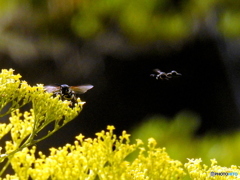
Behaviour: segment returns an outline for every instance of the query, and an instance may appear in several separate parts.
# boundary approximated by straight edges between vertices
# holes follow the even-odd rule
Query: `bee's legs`
[[[76,98],[75,94],[73,94],[71,99],[71,103],[70,103],[69,107],[73,108],[75,105],[76,102],[77,104],[77,96]]]

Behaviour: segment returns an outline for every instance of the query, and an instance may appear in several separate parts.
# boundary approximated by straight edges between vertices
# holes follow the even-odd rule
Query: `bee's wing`
[[[44,86],[44,88],[47,92],[51,93],[57,91],[61,90],[60,89],[60,87],[59,86],[47,85],[49,86]]]
[[[89,89],[93,88],[93,85],[82,85],[80,86],[70,86],[70,89],[74,91],[74,92],[78,94],[82,94],[89,90]]]
[[[157,73],[161,73],[161,70],[157,69],[153,69],[153,72]]]
[[[171,74],[175,76],[182,76],[182,74],[177,72],[178,71],[173,70],[172,72],[171,70]]]

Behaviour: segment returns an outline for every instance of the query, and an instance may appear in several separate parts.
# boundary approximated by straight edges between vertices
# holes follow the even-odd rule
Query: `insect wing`
[[[157,69],[153,69],[153,72],[157,73],[161,73],[161,70]]]
[[[48,92],[50,93],[55,92],[60,90],[60,87],[59,86],[55,86],[47,85],[49,86],[44,86],[44,89]]]
[[[79,86],[70,86],[70,89],[74,91],[74,92],[78,94],[82,94],[89,90],[90,89],[94,88],[93,87],[93,85],[83,85]]]
[[[173,70],[172,72],[171,70],[171,74],[174,76],[182,76],[182,74],[177,72],[178,71]]]

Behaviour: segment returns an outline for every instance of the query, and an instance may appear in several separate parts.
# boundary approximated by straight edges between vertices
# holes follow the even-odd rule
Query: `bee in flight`
[[[177,77],[182,75],[183,74],[176,72],[178,71],[173,70],[170,72],[166,73],[158,69],[156,69],[152,70],[156,73],[154,74],[150,74],[150,76],[154,77],[158,80],[159,79],[164,80],[168,80],[174,77]]]
[[[66,100],[71,101],[71,103],[70,107],[74,107],[73,106],[77,101],[77,95],[75,94],[82,94],[89,90],[89,89],[93,88],[93,85],[86,85],[74,86],[70,86],[66,84],[61,84],[63,85],[50,85],[44,86],[45,90],[50,93],[53,93],[54,96],[60,95],[61,100]]]

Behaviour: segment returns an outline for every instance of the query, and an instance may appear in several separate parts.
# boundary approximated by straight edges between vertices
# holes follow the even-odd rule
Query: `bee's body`
[[[62,100],[71,100],[76,98],[76,96],[73,90],[71,90],[69,86],[65,84],[59,86],[61,87],[61,88],[59,92],[57,92],[62,98]]]
[[[46,91],[54,94],[54,96],[60,95],[61,100],[66,100],[71,101],[71,106],[75,103],[77,102],[77,98],[76,94],[82,94],[86,92],[88,90],[94,87],[91,85],[73,86],[68,86],[67,84],[63,84],[61,85],[56,86],[48,85],[50,86],[45,86]]]

